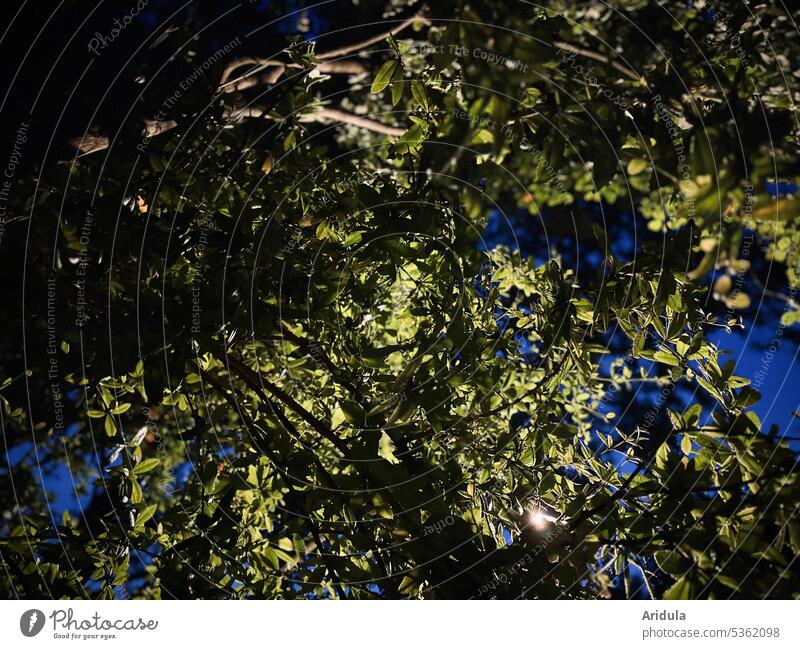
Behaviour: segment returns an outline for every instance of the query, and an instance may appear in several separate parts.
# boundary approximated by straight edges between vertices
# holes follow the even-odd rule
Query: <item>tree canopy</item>
[[[180,598],[707,598],[800,596],[797,446],[753,411],[774,348],[765,349],[759,376],[742,374],[714,334],[748,326],[746,281],[779,281],[784,288],[779,316],[769,323],[778,344],[796,345],[800,252],[799,203],[779,187],[798,183],[798,16],[779,1],[761,4],[631,0],[585,2],[339,0],[312,7],[296,3],[234,4],[173,15],[147,32],[138,15],[112,39],[112,21],[92,20],[66,50],[74,70],[60,82],[76,91],[61,104],[38,104],[11,129],[18,158],[3,195],[0,401],[6,460],[0,468],[0,594],[19,597]],[[58,467],[77,506],[55,513],[47,474]],[[87,89],[80,78],[93,64],[109,76]],[[520,240],[536,236],[534,253]]]

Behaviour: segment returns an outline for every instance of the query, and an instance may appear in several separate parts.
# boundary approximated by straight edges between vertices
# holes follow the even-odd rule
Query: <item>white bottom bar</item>
[[[586,601],[436,602],[384,601],[367,602],[255,601],[230,602],[198,601],[137,601],[115,602],[77,601],[9,601],[0,603],[0,636],[7,647],[87,646],[98,643],[119,648],[179,646],[198,641],[201,647],[275,646],[279,643],[291,643],[295,646],[329,646],[332,641],[354,646],[400,647],[473,647],[508,646],[574,646],[629,648],[633,646],[731,647],[800,647],[800,602],[783,601],[704,601],[671,603]]]

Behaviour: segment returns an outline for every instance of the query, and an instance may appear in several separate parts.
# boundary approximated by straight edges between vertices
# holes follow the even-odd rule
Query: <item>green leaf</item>
[[[402,98],[404,93],[405,85],[403,70],[401,65],[397,65],[392,76],[392,106],[396,106]]]
[[[365,422],[365,412],[362,406],[356,402],[351,400],[340,401],[340,408],[346,420],[353,425],[363,426]]]
[[[429,106],[427,94],[425,86],[423,82],[419,80],[414,80],[412,83],[412,96],[414,100],[423,110],[427,111],[429,110]]]
[[[270,564],[277,571],[280,567],[280,563],[279,558],[276,552],[269,546],[265,546],[262,550],[264,556]]]
[[[316,238],[320,240],[326,239],[329,240],[336,241],[338,238],[334,229],[332,228],[328,219],[323,219],[317,226],[315,233]]]
[[[336,428],[347,420],[341,407],[338,407],[333,410],[331,417],[331,427],[335,429]]]
[[[139,360],[136,364],[135,368],[133,372],[131,372],[130,376],[135,378],[139,378],[143,376],[144,368],[143,361]]]
[[[664,597],[665,600],[687,600],[692,599],[695,589],[694,584],[687,579],[686,576],[682,576],[676,583],[665,592]]]
[[[133,475],[140,475],[146,473],[150,471],[160,464],[160,460],[157,458],[149,458],[142,461],[135,466],[132,471]]]
[[[654,360],[665,364],[671,366],[676,367],[680,367],[680,361],[673,353],[666,351],[657,351],[654,355]]]
[[[157,504],[153,504],[143,508],[139,513],[136,518],[135,525],[137,527],[143,527],[146,522],[152,518],[155,513],[157,509]]]
[[[131,504],[138,504],[142,502],[143,496],[141,487],[138,482],[135,478],[131,478],[130,482],[131,488]]]
[[[401,461],[395,457],[394,452],[396,449],[394,442],[384,430],[379,441],[378,451],[378,455],[393,464],[397,464]]]
[[[415,122],[407,131],[400,136],[394,146],[401,152],[411,152],[416,149],[419,144],[424,140],[427,134],[426,132],[426,128]]]
[[[383,91],[388,86],[392,79],[396,68],[400,65],[398,60],[392,60],[384,63],[378,72],[372,84],[371,89],[371,94],[377,94]]]
[[[343,244],[345,247],[359,243],[362,241],[362,237],[365,230],[356,230],[356,231],[349,233],[346,237]]]
[[[111,415],[117,415],[122,414],[128,411],[131,407],[132,403],[124,403],[111,410]]]
[[[648,168],[648,160],[641,158],[635,158],[630,160],[627,166],[627,171],[629,175],[636,175]]]
[[[791,326],[795,324],[800,323],[800,310],[796,310],[792,311],[786,311],[782,314],[780,319],[781,323],[785,326]]]
[[[736,405],[741,408],[745,408],[753,405],[762,399],[759,391],[749,386],[746,386],[740,390],[736,397]]]

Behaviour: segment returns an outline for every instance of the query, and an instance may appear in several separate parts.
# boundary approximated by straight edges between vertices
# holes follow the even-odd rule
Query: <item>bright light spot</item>
[[[530,515],[530,521],[533,526],[538,529],[543,529],[550,523],[556,521],[556,517],[552,516],[542,509],[534,509]]]

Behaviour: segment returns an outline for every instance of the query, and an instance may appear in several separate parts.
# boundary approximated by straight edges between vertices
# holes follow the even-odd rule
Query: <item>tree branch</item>
[[[647,87],[647,83],[644,77],[636,73],[635,71],[620,63],[612,60],[608,57],[597,52],[579,47],[563,41],[554,41],[553,45],[563,50],[577,54],[597,61],[605,64],[609,64],[615,69],[630,79],[641,83]]]
[[[285,68],[303,69],[300,64],[285,64],[277,60],[253,57],[242,57],[231,62],[224,70],[219,83],[218,91],[225,92],[231,92],[251,87],[265,83],[274,83]],[[317,60],[324,61],[316,65],[316,69],[323,73],[344,74],[358,74],[366,71],[366,67],[357,61],[328,61],[360,50],[373,44],[384,40],[389,36],[398,33],[417,21],[427,24],[431,23],[418,13],[391,29],[359,42],[345,46],[317,55]],[[245,65],[252,65],[257,66],[233,80],[229,81],[233,71]],[[281,72],[271,72],[265,75],[259,75],[256,79],[252,79],[246,84],[242,84],[245,80],[269,67],[281,68]]]
[[[279,387],[273,384],[260,374],[255,372],[233,356],[226,353],[225,360],[249,386],[262,396],[263,392],[260,386],[264,388],[312,427],[316,431],[335,446],[344,456],[348,457],[348,449],[345,443],[339,438],[320,420],[304,408]]]
[[[345,594],[341,586],[341,580],[338,576],[336,570],[330,565],[326,556],[322,551],[320,535],[316,520],[312,517],[305,507],[303,513],[311,528],[313,537],[321,560],[334,579],[333,586],[341,600],[345,598]],[[242,412],[233,396],[229,394],[227,390],[207,372],[198,367],[203,377],[222,394],[235,411],[240,412],[251,429],[255,430],[254,422],[247,414]],[[269,457],[276,469],[282,476],[287,486],[297,500],[299,505],[302,501],[295,487],[293,478],[283,467],[271,449],[265,446],[262,450]]]
[[[323,108],[313,114],[314,121],[321,120],[332,120],[353,125],[390,136],[398,137],[404,133],[406,129],[389,126],[373,120],[355,115],[338,109],[328,108]]]
[[[306,351],[314,360],[319,360],[328,370],[335,381],[345,387],[352,396],[358,400],[363,401],[363,394],[354,384],[347,379],[341,376],[342,373],[318,343],[304,339],[296,335],[291,331],[286,323],[281,322],[281,332],[282,336]]]
[[[421,11],[413,16],[403,21],[395,27],[357,43],[345,46],[317,55],[317,59],[324,60],[340,57],[360,50],[373,44],[384,40],[390,36],[398,33],[406,28],[415,22],[420,22],[424,24],[430,24],[428,20],[424,18]]]
[[[398,137],[404,133],[405,129],[386,125],[380,122],[352,114],[338,109],[322,108],[315,112],[303,115],[302,120],[310,122],[325,122],[332,120],[353,125],[393,137]],[[250,118],[261,118],[266,114],[267,110],[263,104],[256,104],[241,108],[233,109],[227,112],[225,117],[233,121]]]
[[[220,80],[217,91],[228,93],[264,84],[274,84],[286,69],[303,70],[301,65],[292,63],[286,64],[282,62],[270,59],[260,59],[248,57],[233,62],[226,67]],[[334,74],[358,74],[366,71],[366,67],[358,61],[334,61],[319,64],[314,67],[321,73]],[[251,64],[257,66],[232,80],[228,80],[234,69]]]

